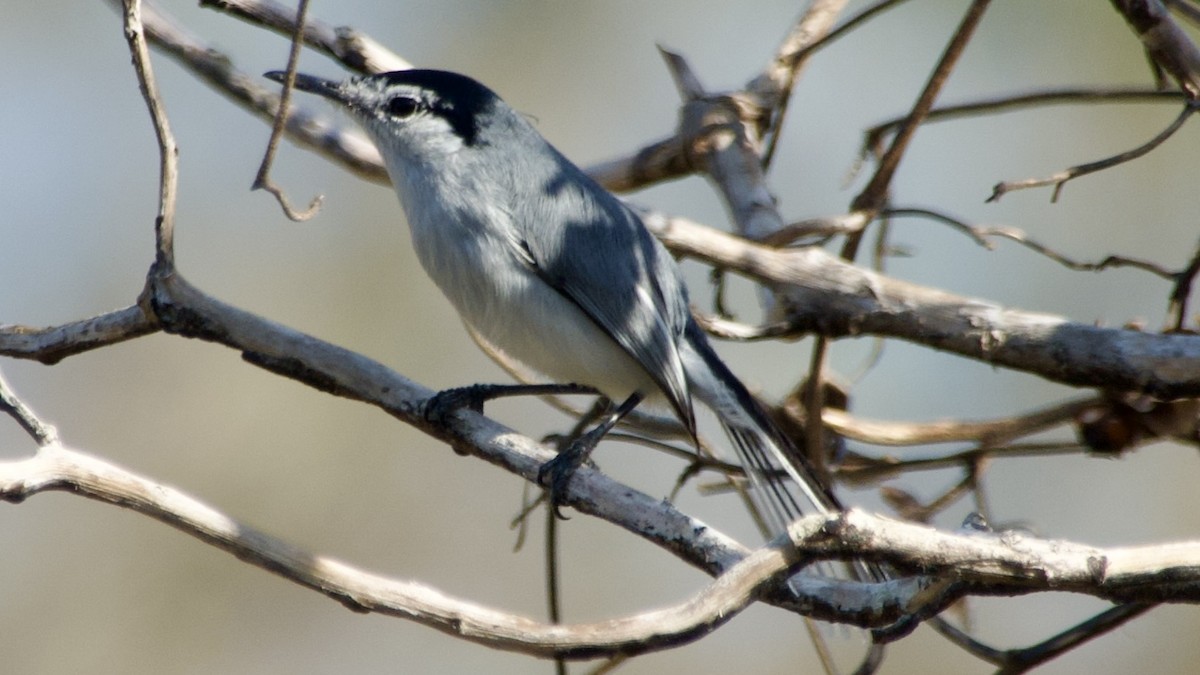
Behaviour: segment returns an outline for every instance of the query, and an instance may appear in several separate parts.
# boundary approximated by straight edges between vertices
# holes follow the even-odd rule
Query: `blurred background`
[[[67,359],[55,367],[5,360],[0,367],[16,391],[73,445],[189,493],[238,519],[320,554],[510,611],[545,617],[540,517],[520,552],[508,524],[521,505],[522,482],[481,462],[464,458],[372,408],[330,397],[246,364],[231,349],[163,334]],[[63,494],[45,494],[0,509],[0,645],[5,671],[23,673],[552,672],[552,664],[474,646],[402,620],[359,614],[141,516]],[[182,156],[177,246],[180,269],[196,286],[228,302],[367,355],[431,388],[507,380],[469,341],[452,310],[418,268],[393,192],[354,178],[314,155],[284,146],[274,174],[296,203],[324,193],[321,216],[302,225],[286,221],[269,195],[249,192],[268,129],[159,54],[153,62]],[[0,14],[0,323],[56,325],[133,303],[152,259],[158,152],[116,14],[105,2],[10,3]],[[620,155],[673,132],[679,100],[655,45],[682,52],[710,89],[738,88],[763,67],[803,3],[764,0],[754,3],[363,2],[315,0],[312,17],[361,29],[418,65],[464,71],[492,86],[570,157],[584,166]],[[1058,107],[934,125],[920,129],[893,185],[897,204],[937,207],[977,224],[1012,225],[1081,260],[1118,253],[1181,268],[1197,242],[1196,123],[1139,161],[1069,183],[1056,205],[1046,189],[1012,193],[997,204],[983,203],[997,181],[1039,176],[1134,147],[1155,135],[1179,113],[1175,105]],[[965,3],[913,2],[880,17],[815,57],[796,90],[770,181],[787,220],[841,213],[863,181],[845,186],[864,128],[907,111],[961,16]],[[1083,457],[995,462],[985,482],[994,518],[1050,536],[1107,546],[1197,538],[1195,448],[1155,443],[1116,461]],[[948,102],[1054,86],[1150,84],[1139,43],[1107,2],[1012,0],[993,4],[940,101]],[[910,255],[887,263],[895,277],[1085,322],[1162,324],[1169,289],[1162,281],[1128,270],[1076,274],[1007,243],[990,253],[944,226],[905,219],[892,236]],[[1076,395],[1064,386],[891,341],[879,363],[854,384],[852,410],[866,417],[913,421],[1004,416]],[[572,621],[614,617],[681,600],[706,580],[660,550],[588,517],[573,517],[561,531],[565,616]],[[697,644],[632,660],[621,672],[816,672],[813,652],[797,616],[756,606]],[[1193,672],[1200,618],[1192,607],[1163,607],[1044,667],[1045,673]],[[998,648],[1030,645],[1104,608],[1105,602],[1065,595],[971,601],[973,630]],[[285,66],[287,41],[191,3],[165,2],[165,7],[251,75]],[[779,397],[804,375],[808,340],[785,345],[717,345],[737,373],[769,397]],[[891,648],[885,673],[984,673],[992,670],[924,628]],[[668,495],[681,464],[641,448],[606,443],[595,456],[602,469],[654,496]],[[716,225],[727,222],[722,206],[703,178],[688,178],[633,195],[638,203]],[[677,504],[749,543],[759,541],[736,499],[699,496],[688,487]],[[566,429],[571,421],[536,402],[504,402],[488,413],[532,436]],[[830,365],[850,375],[860,372],[873,343],[861,338],[835,344]],[[956,472],[914,475],[891,484],[928,498],[959,480]],[[29,456],[35,445],[9,420],[0,420],[0,460]],[[737,282],[732,298],[747,322],[758,317],[750,285]],[[338,66],[306,53],[302,70],[340,78]],[[707,304],[705,269],[687,265],[694,299]],[[848,502],[881,509],[871,489],[846,494]],[[964,501],[938,523],[953,528],[972,507]],[[333,113],[326,104],[302,96],[297,103]]]

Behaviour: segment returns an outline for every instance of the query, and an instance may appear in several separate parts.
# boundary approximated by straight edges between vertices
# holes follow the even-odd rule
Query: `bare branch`
[[[232,554],[243,560],[328,596],[356,612],[373,612],[413,620],[444,632],[492,647],[542,656],[558,655],[579,658],[618,653],[638,653],[677,645],[701,637],[730,619],[755,599],[757,589],[769,583],[800,558],[792,550],[769,548],[747,556],[693,599],[677,606],[627,618],[570,626],[547,624],[454,598],[421,583],[389,579],[301,549],[237,521],[186,494],[80,452],[52,444],[26,460],[0,462],[0,500],[17,503],[46,490],[61,490],[132,510],[151,517]]]
[[[764,195],[771,197],[757,176],[763,169],[763,162],[757,151],[762,135],[776,115],[776,107],[784,105],[790,86],[801,69],[809,47],[827,34],[845,4],[845,0],[819,0],[812,3],[790,31],[763,72],[750,81],[743,91],[725,96],[701,96],[702,90],[695,86],[688,90],[678,132],[671,137],[648,144],[631,155],[588,167],[587,173],[611,191],[624,192],[692,173],[704,165],[697,163],[697,156],[713,162],[708,148],[721,150],[722,158],[716,164],[738,176],[748,171],[747,181],[756,187],[756,192],[742,195],[724,195],[738,199],[731,206],[742,203],[749,195],[760,202]],[[734,212],[744,214],[734,219],[742,226],[750,222],[750,218],[762,205],[752,205]],[[780,222],[762,227],[752,225],[740,231],[765,235],[783,226]],[[739,136],[756,149],[747,155],[744,148],[726,145],[732,140],[740,144]],[[721,184],[720,175],[714,175],[714,180]],[[751,159],[756,167],[751,168],[747,162]]]
[[[45,423],[17,397],[0,373],[0,410],[15,419],[18,423],[35,441],[42,448],[58,442],[57,432],[54,427]]]
[[[1179,275],[1151,261],[1116,255],[1110,255],[1097,262],[1077,261],[1038,242],[1018,228],[1004,227],[974,226],[939,211],[921,208],[890,208],[884,210],[881,215],[900,216],[927,217],[944,223],[972,238],[976,243],[990,250],[994,248],[988,237],[999,237],[1013,241],[1072,270],[1093,272],[1118,267],[1132,267],[1169,280],[1175,280]]]
[[[723,200],[727,204],[738,232],[753,239],[762,238],[783,228],[785,224],[776,207],[776,200],[767,186],[756,135],[744,121],[743,107],[736,96],[711,95],[696,89],[698,85],[683,57],[665,52],[670,67],[677,80],[691,85],[680,89],[686,95],[680,117],[679,137],[688,140],[685,149],[688,164],[707,175],[719,191]]]
[[[715,581],[685,603],[625,618],[578,625],[546,624],[456,599],[422,584],[394,580],[371,574],[327,557],[315,555],[234,520],[178,490],[162,485],[76,450],[53,443],[29,459],[0,462],[0,500],[18,503],[44,491],[59,490],[122,507],[151,517],[246,561],[339,601],[354,611],[379,613],[413,620],[447,633],[496,648],[543,656],[586,658],[616,654],[633,654],[680,645],[711,632],[758,598],[760,591],[811,558],[785,537],[770,546],[741,557]],[[867,601],[893,606],[917,600],[930,584],[917,579],[882,584],[874,595],[845,593],[837,583],[814,579],[797,582],[801,593],[817,593],[814,604],[842,606],[843,619],[861,621],[868,609],[843,604]],[[792,535],[800,542],[826,539],[824,518],[808,519],[794,527]]]
[[[1187,307],[1192,285],[1196,275],[1200,272],[1200,246],[1197,247],[1187,267],[1177,274],[1175,280],[1175,285],[1171,293],[1168,314],[1174,317],[1173,330],[1182,331],[1187,318]]]
[[[1181,93],[1137,88],[1064,88],[1020,94],[1008,94],[988,99],[932,108],[924,119],[926,124],[981,115],[1013,111],[1035,106],[1110,102],[1123,103],[1165,102],[1177,103],[1183,100]],[[864,157],[879,148],[886,135],[895,131],[904,121],[906,117],[897,117],[878,124],[866,130],[859,157]]]
[[[1145,392],[1165,399],[1200,395],[1200,337],[1177,334],[1167,335],[1073,323],[1063,317],[1005,308],[987,301],[967,298],[891,278],[845,263],[819,248],[774,250],[682,219],[650,215],[645,218],[648,226],[674,251],[781,286],[776,294],[787,306],[787,317],[796,331],[812,331],[831,336],[871,334],[898,338],[1037,375],[1069,385]]]
[[[1141,41],[1152,61],[1172,76],[1189,98],[1195,100],[1200,98],[1200,52],[1185,32],[1174,22],[1162,0],[1112,0],[1114,6],[1124,17]]]
[[[907,147],[918,127],[924,120],[979,23],[990,0],[975,0],[968,10],[914,105],[895,135],[890,146],[881,158],[874,174],[853,202],[850,211],[876,212],[884,206],[891,181]],[[848,237],[842,253],[843,257],[850,260],[855,259],[859,236]]]
[[[25,359],[33,359],[50,366],[70,356],[157,332],[161,328],[152,314],[135,305],[98,316],[48,328],[36,328],[19,325],[0,325],[0,355]]]
[[[265,121],[273,120],[278,108],[279,97],[261,83],[261,79],[238,70],[230,57],[185,31],[177,21],[148,1],[142,13],[147,39],[212,88]],[[361,178],[386,185],[390,183],[377,150],[365,137],[334,124],[328,119],[298,109],[288,116],[287,129],[290,137],[297,143],[321,154]],[[120,0],[107,0],[119,6]]]
[[[125,31],[140,89],[150,113],[160,150],[160,182],[159,209],[155,227],[156,243],[156,265],[168,269],[174,267],[174,223],[178,176],[177,164],[178,150],[162,105],[152,68],[142,22],[141,0],[124,0],[124,21]]]
[[[777,147],[795,83],[809,55],[819,48],[826,46],[881,12],[901,4],[904,0],[880,0],[829,31],[827,21],[841,11],[845,3],[814,3],[797,23],[766,69],[746,86],[747,93],[758,97],[762,108],[773,112],[760,126],[759,135],[767,140],[762,159],[764,168],[770,165]]]
[[[840,435],[865,443],[886,446],[908,446],[955,442],[973,442],[986,446],[998,445],[1020,437],[1030,435],[1071,421],[1081,412],[1103,402],[1102,397],[1090,396],[1011,417],[985,421],[948,421],[924,423],[885,422],[858,418],[845,411],[827,408],[822,411],[822,421]],[[789,414],[796,415],[800,410],[784,408]]]
[[[375,612],[406,618],[488,646],[538,655],[578,658],[637,653],[672,646],[711,632],[753,601],[761,589],[814,557],[868,556],[922,569],[934,576],[862,585],[873,590],[871,594],[845,594],[833,602],[843,608],[842,620],[857,622],[887,614],[881,607],[902,608],[908,614],[925,614],[936,611],[963,593],[1018,594],[1050,590],[1081,592],[1104,598],[1200,602],[1200,542],[1126,548],[1100,549],[1062,541],[1043,541],[1011,535],[954,534],[852,511],[832,517],[811,516],[795,522],[784,537],[744,557],[692,599],[678,605],[625,618],[578,625],[545,624],[455,599],[421,584],[387,579],[290,545],[236,521],[189,496],[82,453],[52,443],[29,459],[0,462],[0,499],[17,503],[46,490],[62,490],[143,513],[260,567],[340,601],[354,611]],[[823,594],[841,590],[824,579],[799,577],[798,594]],[[945,570],[952,574],[944,580],[935,576]]]
[[[252,185],[252,190],[264,189],[274,196],[285,214],[290,220],[298,222],[312,218],[319,210],[323,197],[319,195],[311,200],[309,207],[303,213],[293,209],[282,188],[273,182],[270,176],[270,168],[273,162],[279,141],[286,125],[291,96],[295,82],[296,69],[302,43],[301,36],[308,7],[308,0],[300,0],[297,16],[298,27],[291,42],[285,78],[277,112],[264,156]]]
[[[352,71],[365,74],[412,69],[412,64],[366,35],[350,27],[333,27],[321,21],[306,20],[302,37],[304,44],[336,60]],[[230,14],[251,24],[263,27],[290,38],[296,31],[297,13],[290,7],[268,0],[201,0],[201,6]]]
[[[1015,190],[1054,185],[1051,202],[1057,202],[1063,188],[1067,182],[1076,178],[1103,170],[1141,157],[1159,146],[1174,134],[1200,107],[1194,102],[1189,102],[1173,122],[1165,129],[1149,141],[1135,148],[1101,160],[1071,167],[1048,177],[998,183],[993,189],[993,194],[985,201],[996,202],[1007,193]]]

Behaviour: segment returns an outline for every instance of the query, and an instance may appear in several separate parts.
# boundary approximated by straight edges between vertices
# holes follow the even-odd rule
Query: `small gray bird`
[[[338,102],[360,123],[379,150],[407,216],[414,248],[423,267],[473,331],[497,349],[558,382],[590,386],[615,403],[594,429],[578,437],[540,471],[539,480],[550,488],[554,505],[560,504],[570,478],[600,437],[643,400],[666,403],[695,438],[694,397],[717,414],[754,486],[762,510],[773,527],[781,529],[802,511],[801,499],[819,514],[840,511],[840,506],[790,440],[782,434],[743,385],[720,360],[689,313],[687,294],[674,260],[645,227],[638,215],[557,151],[530,124],[487,87],[464,75],[436,70],[406,70],[334,82],[298,74],[295,87]],[[272,71],[265,76],[282,83],[286,74]]]

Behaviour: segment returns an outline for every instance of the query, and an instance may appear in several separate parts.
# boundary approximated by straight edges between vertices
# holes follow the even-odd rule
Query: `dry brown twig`
[[[1158,147],[1180,129],[1183,125],[1200,107],[1194,102],[1189,102],[1171,124],[1149,141],[1135,148],[1104,159],[1070,167],[1047,177],[1001,182],[994,186],[993,191],[987,202],[996,202],[1007,193],[1018,190],[1054,185],[1050,202],[1057,202],[1066,183],[1077,178],[1117,166],[1141,157]]]
[[[300,37],[304,45],[339,62],[354,73],[371,74],[413,68],[411,63],[368,36],[351,27],[333,27],[321,21],[302,19],[303,31]],[[290,7],[268,0],[201,0],[200,6],[227,13],[251,24],[265,28],[290,39],[296,35],[298,13]]]
[[[1097,262],[1078,261],[1037,241],[1019,228],[994,226],[983,226],[971,225],[940,211],[924,208],[892,207],[884,210],[883,215],[894,217],[906,216],[927,218],[946,224],[970,237],[974,242],[990,250],[994,249],[994,245],[990,238],[1001,238],[1010,240],[1043,256],[1071,270],[1093,272],[1118,267],[1128,267],[1135,268],[1167,280],[1176,280],[1180,273],[1171,271],[1152,261],[1117,255],[1109,255]]]
[[[299,222],[308,220],[317,214],[324,198],[320,195],[314,197],[305,211],[297,211],[292,207],[283,190],[270,178],[270,169],[287,120],[290,100],[295,81],[296,68],[302,44],[302,30],[297,30],[291,42],[286,71],[286,76],[268,143],[264,156],[252,185],[252,190],[264,189],[274,196],[286,216],[292,221]],[[296,16],[296,20],[300,27],[304,27],[308,6],[308,0],[300,0]]]

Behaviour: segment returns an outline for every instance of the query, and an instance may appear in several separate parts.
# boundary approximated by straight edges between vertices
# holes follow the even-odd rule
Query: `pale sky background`
[[[464,459],[372,408],[332,398],[247,365],[229,348],[157,334],[47,366],[3,360],[0,371],[68,443],[176,487],[247,523],[315,552],[510,611],[544,617],[540,521],[525,550],[514,553],[509,521],[520,505],[521,481],[473,459]],[[25,673],[552,672],[551,664],[468,644],[404,620],[361,615],[141,516],[63,494],[41,494],[20,505],[0,505],[0,652],[5,671]],[[177,254],[183,275],[220,299],[370,356],[430,388],[507,380],[475,347],[414,259],[395,197],[307,153],[285,146],[275,175],[297,201],[326,194],[323,214],[306,224],[287,222],[267,195],[248,192],[268,129],[159,54],[153,61],[181,151]],[[152,257],[158,155],[117,16],[104,2],[11,3],[0,15],[0,287],[0,322],[50,326],[133,303]],[[418,65],[464,71],[495,88],[568,156],[585,165],[620,155],[673,130],[679,100],[655,44],[683,53],[711,89],[738,87],[762,67],[801,8],[795,2],[361,2],[317,0],[312,16],[362,29]],[[1055,108],[931,126],[920,130],[893,186],[897,204],[938,207],[975,223],[1013,225],[1081,260],[1119,253],[1181,267],[1197,241],[1196,122],[1144,159],[1067,185],[1058,205],[1045,189],[1011,194],[998,204],[983,204],[995,182],[1046,174],[1128,149],[1153,136],[1178,113],[1174,105]],[[786,219],[841,213],[863,181],[843,187],[864,128],[908,109],[966,3],[914,2],[884,16],[814,58],[796,93],[770,182]],[[1141,544],[1193,538],[1200,527],[1195,449],[1158,443],[1119,460],[1072,457],[994,463],[986,477],[996,520],[1024,524],[1042,534],[1099,545]],[[994,4],[942,97],[947,102],[1053,86],[1148,84],[1150,80],[1139,45],[1107,2],[1012,0]],[[892,237],[913,256],[889,261],[889,273],[901,278],[1083,322],[1162,324],[1169,288],[1138,272],[1074,273],[1007,243],[988,253],[941,225],[904,219]],[[907,420],[1002,416],[1072,396],[1069,388],[892,341],[879,365],[854,388],[853,411],[871,418]],[[681,600],[704,584],[704,576],[606,524],[578,515],[563,527],[565,610],[569,621],[614,617]],[[757,606],[697,644],[636,659],[620,672],[812,672],[812,651],[797,616]],[[1045,673],[1188,672],[1195,664],[1200,618],[1192,607],[1161,608],[1043,668]],[[971,602],[975,630],[997,647],[1026,646],[1105,608],[1086,597],[1044,596]],[[191,2],[164,5],[251,75],[285,65],[287,42]],[[718,346],[744,380],[770,395],[780,396],[807,368],[809,342],[784,345]],[[992,671],[924,628],[892,648],[885,673],[983,673]],[[681,465],[640,448],[605,444],[595,456],[603,469],[653,495],[667,495]],[[690,178],[634,194],[636,202],[722,226],[724,210],[705,180]],[[683,492],[678,505],[752,544],[757,539],[735,501]],[[530,401],[489,407],[489,413],[533,436],[567,427],[570,421]],[[835,344],[831,363],[844,373],[856,373],[872,345],[866,339]],[[28,456],[34,445],[10,421],[0,421],[0,459]],[[892,483],[928,498],[958,479],[947,471]],[[337,78],[338,66],[306,53],[302,69]],[[703,269],[687,266],[696,300],[708,298]],[[878,509],[878,499],[868,491],[848,494],[848,502]],[[953,528],[971,507],[964,501],[938,523]],[[751,321],[753,295],[741,284],[734,293]],[[330,113],[329,106],[301,96],[299,103]]]

